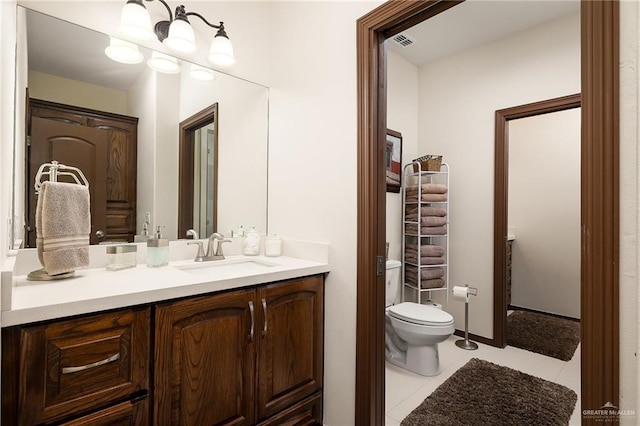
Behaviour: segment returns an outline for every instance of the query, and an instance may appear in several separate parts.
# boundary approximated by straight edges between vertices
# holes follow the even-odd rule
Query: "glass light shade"
[[[215,80],[215,76],[214,72],[210,69],[201,66],[196,64],[191,64],[190,73],[190,77],[200,81],[211,81]]]
[[[160,72],[164,73],[173,74],[180,72],[180,66],[177,59],[173,57],[159,52],[153,51],[151,58],[147,62],[148,66],[154,70]]]
[[[195,38],[193,30],[189,23],[180,19],[176,19],[170,24],[168,36],[163,42],[170,50],[179,53],[189,54],[195,52],[196,50]]]
[[[221,36],[215,36],[211,44],[210,51],[208,56],[208,60],[214,65],[221,66],[225,67],[233,65],[235,62],[232,45],[230,41],[227,37]]]
[[[122,8],[120,25],[118,30],[119,34],[138,41],[148,41],[152,40],[156,37],[152,29],[150,16],[147,10],[143,5],[135,3],[128,3]]]
[[[136,64],[141,62],[144,58],[143,54],[138,50],[138,46],[134,44],[114,37],[110,37],[110,45],[105,48],[105,54],[114,61],[126,64]]]

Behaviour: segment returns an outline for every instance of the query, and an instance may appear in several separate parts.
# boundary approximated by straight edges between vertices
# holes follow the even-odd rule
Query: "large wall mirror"
[[[214,231],[226,234],[238,226],[253,227],[267,233],[267,173],[269,88],[182,60],[177,60],[180,69],[172,74],[152,70],[146,63],[156,52],[137,46],[144,59],[138,64],[125,64],[114,61],[106,56],[105,49],[110,43],[109,36],[18,5],[16,77],[16,109],[13,204],[13,249],[23,247],[25,218],[27,214],[27,200],[33,184],[25,169],[29,156],[27,143],[29,98],[52,103],[137,119],[137,148],[135,152],[134,195],[130,208],[136,234],[140,233],[148,218],[150,231],[158,225],[164,226],[164,235],[171,239],[187,238],[178,221],[179,203],[179,124],[215,104],[219,111],[219,120],[208,130],[202,132],[204,138],[215,134],[216,158],[191,158],[192,166],[198,161],[205,169],[215,167],[215,185],[198,187],[204,199],[201,209],[215,211],[215,220],[199,219],[193,214],[190,228],[196,229],[202,239]],[[200,145],[195,155],[207,154],[205,143]],[[206,76],[207,80],[193,78],[197,74]]]

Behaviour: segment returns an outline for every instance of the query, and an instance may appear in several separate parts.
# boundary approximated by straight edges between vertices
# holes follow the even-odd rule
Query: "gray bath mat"
[[[512,346],[566,361],[572,358],[580,341],[580,326],[579,322],[539,313],[521,310],[516,310],[507,317],[507,345]]]
[[[567,425],[574,410],[577,399],[576,393],[567,387],[505,367],[494,364],[474,357],[442,384],[401,422],[401,426],[439,426],[516,425],[520,426]]]

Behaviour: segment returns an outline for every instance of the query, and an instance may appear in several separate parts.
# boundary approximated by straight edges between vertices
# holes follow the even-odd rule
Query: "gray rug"
[[[490,425],[503,426],[510,425],[519,426],[568,425],[578,397],[574,391],[564,386],[505,367],[482,360],[473,358],[442,384],[401,422],[401,426],[467,426]]]
[[[534,312],[516,310],[508,316],[506,328],[508,345],[559,359],[565,361],[571,360],[580,341],[580,326],[579,322]]]

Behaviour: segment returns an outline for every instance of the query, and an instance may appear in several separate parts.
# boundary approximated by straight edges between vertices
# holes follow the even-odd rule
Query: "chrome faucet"
[[[186,231],[186,235],[187,237],[192,236],[194,240],[198,240],[199,238],[197,231],[196,231],[193,229],[189,229]]]
[[[207,251],[205,255],[203,248],[203,243],[200,241],[186,243],[189,245],[194,244],[198,244],[199,247],[198,252],[194,261],[199,262],[206,261],[221,260],[225,259],[222,248],[222,244],[226,242],[231,242],[231,240],[223,238],[225,237],[218,233],[214,233],[208,238],[208,242]]]

